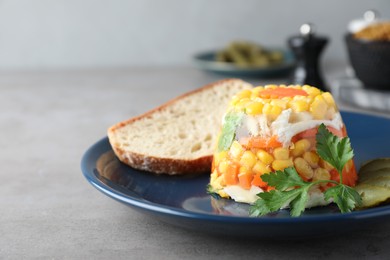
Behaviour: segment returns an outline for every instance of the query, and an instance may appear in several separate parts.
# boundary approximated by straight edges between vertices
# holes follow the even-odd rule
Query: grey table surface
[[[220,237],[182,229],[162,223],[152,217],[144,215],[105,196],[90,185],[83,176],[80,169],[80,161],[83,154],[91,145],[106,135],[106,129],[113,124],[146,111],[182,93],[224,77],[210,74],[190,68],[136,68],[105,70],[27,72],[0,72],[0,156],[1,160],[0,183],[0,259],[239,259],[319,259],[323,258],[338,259],[372,258],[387,259],[390,253],[390,221],[371,226],[362,226],[360,230],[332,237],[294,241],[277,241],[238,239],[226,236]],[[280,83],[285,79],[263,80],[249,80],[257,85],[271,82]],[[332,80],[339,75],[331,69],[327,75]],[[343,104],[339,104],[342,109],[358,110]]]

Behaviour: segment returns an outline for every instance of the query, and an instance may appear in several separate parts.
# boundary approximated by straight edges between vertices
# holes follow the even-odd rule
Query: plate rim
[[[94,157],[96,150],[108,145],[109,150],[105,149],[104,152],[110,151],[111,149],[107,135],[96,142],[87,149],[83,155],[81,161],[81,170],[84,176],[91,185],[104,194],[112,198],[129,206],[155,213],[190,219],[216,222],[235,223],[270,224],[283,224],[327,222],[350,220],[357,220],[372,219],[386,216],[390,216],[390,204],[378,207],[354,211],[349,213],[344,213],[324,214],[323,216],[319,214],[296,217],[269,217],[271,216],[256,217],[212,214],[197,212],[161,204],[135,197],[120,191],[120,187],[113,188],[97,178],[97,177],[90,168],[92,161],[95,162]],[[389,118],[383,116],[347,111],[339,111],[345,114],[349,114],[360,115],[390,120]]]

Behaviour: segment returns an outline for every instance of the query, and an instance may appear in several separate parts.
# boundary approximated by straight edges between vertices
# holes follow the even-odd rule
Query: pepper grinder
[[[314,86],[324,91],[329,91],[325,84],[320,72],[319,65],[319,59],[323,50],[328,42],[328,38],[323,36],[319,36],[315,34],[314,29],[314,25],[307,23],[300,26],[300,35],[293,36],[288,39],[288,44],[295,56],[296,60],[296,66],[290,78],[290,84],[303,85],[307,84],[308,85]]]

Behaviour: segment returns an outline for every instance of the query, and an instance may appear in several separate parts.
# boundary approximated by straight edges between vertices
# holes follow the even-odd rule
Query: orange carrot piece
[[[224,177],[226,185],[234,185],[238,183],[238,176],[239,166],[236,164],[232,164],[234,163],[230,164],[229,165],[225,174],[224,173]]]
[[[268,138],[258,137],[252,137],[248,142],[248,147],[253,148],[257,148],[261,149],[268,148],[274,148],[281,147],[282,145],[278,140],[276,136],[272,136],[271,138],[267,139]]]
[[[355,165],[354,165],[353,161],[349,161],[345,167],[344,168],[342,173],[343,177],[343,184],[350,186],[355,186],[358,178],[358,174],[357,176]],[[340,181],[340,178],[339,174],[336,169],[332,169],[330,172],[331,176],[331,180],[338,182]]]
[[[314,128],[308,129],[294,136],[292,139],[293,142],[300,140],[300,139],[309,138],[315,137],[318,131],[318,128],[316,127]],[[344,125],[341,130],[338,130],[330,126],[327,126],[327,129],[333,134],[339,137],[345,137],[346,135],[346,130]]]
[[[266,89],[260,92],[259,93],[259,97],[264,98],[275,98],[292,97],[300,95],[301,96],[308,96],[308,93],[305,91],[300,89],[290,88],[286,88],[278,87],[280,88],[270,89]]]
[[[252,173],[248,171],[249,172],[241,173],[238,175],[239,183],[240,186],[245,189],[249,189],[251,188],[251,184],[253,179],[253,175]]]
[[[262,180],[261,175],[263,175],[258,173],[253,176],[252,185],[257,186],[261,188],[265,188],[267,187],[267,183]]]
[[[343,171],[343,184],[350,186],[355,186],[358,179],[358,178],[355,167],[353,160],[349,161]]]

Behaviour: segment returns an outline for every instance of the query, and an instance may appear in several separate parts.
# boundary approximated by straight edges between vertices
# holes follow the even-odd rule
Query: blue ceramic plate
[[[282,239],[322,236],[344,232],[359,228],[359,226],[369,224],[390,217],[390,205],[383,206],[345,214],[341,214],[334,205],[306,210],[302,216],[297,218],[290,217],[287,209],[259,218],[248,217],[248,205],[234,202],[230,200],[214,198],[206,193],[206,188],[209,178],[208,174],[199,176],[160,176],[145,172],[135,170],[121,163],[115,156],[109,144],[108,139],[104,138],[87,150],[82,159],[81,166],[84,175],[93,186],[105,194],[135,209],[177,226],[202,232],[235,236]],[[381,157],[390,157],[390,120],[385,118],[347,112],[343,112],[342,115],[355,152],[355,161],[358,166],[365,160]]]
[[[294,57],[292,53],[286,50],[277,48],[268,48],[271,50],[280,50],[283,54],[283,62],[277,65],[262,67],[246,68],[242,68],[238,67],[233,64],[225,62],[219,62],[215,60],[216,51],[210,51],[198,54],[194,56],[194,62],[197,67],[203,70],[220,74],[228,76],[241,77],[268,78],[275,77],[279,77],[286,76],[290,72],[293,67],[295,62]]]

